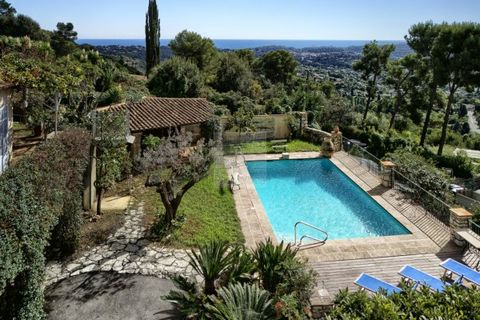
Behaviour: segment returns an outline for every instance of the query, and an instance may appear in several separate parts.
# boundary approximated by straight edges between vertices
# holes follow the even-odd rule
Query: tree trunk
[[[435,99],[437,88],[436,86],[432,86],[430,90],[429,104],[425,118],[422,130],[419,146],[423,147],[424,146],[428,130],[429,124],[435,101]]]
[[[100,164],[100,169],[98,173],[97,180],[95,181],[95,185],[97,193],[97,215],[101,215],[101,204],[102,198],[103,188],[101,183],[99,183],[99,179],[103,179],[103,166],[104,165]]]
[[[371,84],[373,86],[369,88],[367,88],[367,102],[365,106],[365,110],[363,116],[361,126],[364,127],[364,124],[372,101],[375,96],[376,82],[377,76],[375,73],[373,80]]]
[[[207,295],[212,295],[216,293],[215,282],[215,280],[213,279],[205,279],[204,293]]]
[[[101,187],[97,187],[97,207],[96,209],[97,215],[101,215],[101,203],[103,191],[103,188]]]
[[[364,111],[362,120],[361,125],[363,127],[367,116],[367,112],[368,113],[371,101],[371,97],[372,96],[368,95],[367,100],[365,107],[365,110]]]
[[[454,97],[456,89],[455,85],[452,85],[449,95],[448,99],[447,106],[444,117],[444,119],[442,127],[442,131],[439,145],[437,155],[442,155],[443,151],[444,144],[445,144],[448,126],[449,119],[452,107],[454,101]]]
[[[392,112],[392,116],[391,117],[389,126],[389,130],[392,129],[392,128],[394,124],[396,115],[398,112],[399,111],[402,98],[402,95],[399,93],[397,93],[397,96],[394,108]]]
[[[59,108],[61,101],[62,97],[61,94],[57,93],[55,95],[54,105],[55,103],[55,136],[57,135],[58,127],[58,118]]]

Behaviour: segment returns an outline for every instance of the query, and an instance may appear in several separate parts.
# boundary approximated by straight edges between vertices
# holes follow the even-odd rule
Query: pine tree
[[[148,10],[146,14],[145,35],[146,33],[146,71],[147,75],[153,68],[160,63],[160,22],[158,14],[158,9],[157,5],[156,0],[149,0]]]

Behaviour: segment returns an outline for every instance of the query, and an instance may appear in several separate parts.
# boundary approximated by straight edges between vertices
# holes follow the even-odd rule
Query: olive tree
[[[206,144],[203,138],[198,140],[194,145],[192,133],[176,133],[162,139],[159,145],[155,148],[148,149],[144,152],[144,156],[137,161],[137,170],[148,173],[149,175],[146,185],[151,187],[155,187],[157,192],[160,196],[165,209],[165,214],[163,218],[166,229],[170,228],[173,222],[177,217],[177,212],[183,197],[189,189],[206,176],[209,169],[214,160],[215,150],[215,142],[212,140]]]

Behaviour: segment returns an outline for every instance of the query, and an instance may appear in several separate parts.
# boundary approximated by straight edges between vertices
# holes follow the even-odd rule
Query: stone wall
[[[240,140],[241,142],[252,141],[274,140],[277,139],[290,139],[291,131],[288,123],[289,115],[285,114],[277,114],[273,115],[256,115],[253,120],[255,131],[244,133],[240,136],[238,131],[230,130],[223,131],[223,141],[226,143],[236,143]],[[224,125],[229,121],[228,117],[222,117],[220,122]]]

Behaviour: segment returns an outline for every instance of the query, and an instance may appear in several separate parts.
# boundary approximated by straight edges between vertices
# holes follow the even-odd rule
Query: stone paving
[[[125,213],[125,223],[116,233],[109,237],[106,243],[95,247],[82,255],[77,259],[68,263],[52,262],[48,263],[46,269],[46,286],[50,285],[66,278],[89,272],[100,271],[113,271],[121,273],[148,275],[156,276],[160,278],[166,278],[171,274],[181,274],[187,276],[193,276],[192,268],[189,265],[189,259],[186,251],[162,247],[154,243],[147,239],[147,231],[143,225],[143,203],[136,207],[127,209]]]

